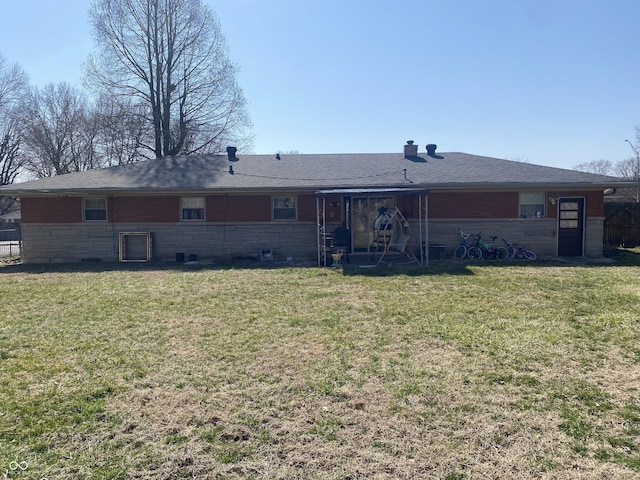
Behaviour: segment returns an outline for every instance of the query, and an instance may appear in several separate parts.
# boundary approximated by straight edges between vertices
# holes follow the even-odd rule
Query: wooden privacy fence
[[[640,245],[640,203],[622,202],[606,202],[604,205],[605,218],[604,223],[604,245],[609,246],[620,246],[628,248],[633,248]]]

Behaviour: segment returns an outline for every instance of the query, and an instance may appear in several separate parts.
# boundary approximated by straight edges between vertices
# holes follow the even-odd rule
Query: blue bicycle
[[[467,258],[473,260],[480,260],[483,254],[482,249],[476,245],[469,243],[468,239],[472,234],[465,233],[461,230],[458,230],[462,239],[460,244],[454,251],[454,258],[462,260]]]

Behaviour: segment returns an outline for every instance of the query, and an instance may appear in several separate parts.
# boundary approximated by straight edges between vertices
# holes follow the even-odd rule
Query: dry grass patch
[[[552,266],[417,270],[408,275],[360,276],[319,269],[181,271],[140,267],[110,271],[0,271],[0,406],[0,468],[4,471],[14,459],[29,463],[23,478],[159,478],[264,479],[449,478],[635,478],[640,470],[640,344],[639,329],[640,279],[638,267],[566,267]]]

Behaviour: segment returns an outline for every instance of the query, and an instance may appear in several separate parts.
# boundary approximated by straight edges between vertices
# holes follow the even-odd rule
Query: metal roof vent
[[[414,145],[414,141],[412,140],[407,140],[407,144],[404,147],[404,157],[407,158],[412,158],[417,157],[418,151],[418,146]]]
[[[236,156],[237,148],[232,146],[228,146],[226,149],[229,161],[237,161],[238,159]]]
[[[435,156],[435,152],[437,148],[437,145],[435,144],[427,144],[426,146],[427,154],[432,157]]]

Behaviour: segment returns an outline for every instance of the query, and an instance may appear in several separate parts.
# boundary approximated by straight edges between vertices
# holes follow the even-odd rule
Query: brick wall
[[[123,223],[141,223],[176,222],[180,220],[180,196],[129,196],[127,197],[109,197],[107,204],[108,221]],[[272,197],[268,195],[219,195],[217,196],[207,196],[205,205],[206,221],[213,222],[270,222],[272,218]],[[82,199],[78,197],[23,197],[22,202],[22,215],[25,223],[66,223],[83,222]],[[298,195],[298,221],[316,221],[316,201],[314,195]]]
[[[21,220],[23,224],[34,223],[78,223],[82,222],[82,200],[78,197],[21,197]]]
[[[108,199],[108,213],[109,221],[128,223],[145,222],[175,222],[179,220],[180,212],[179,213],[180,201],[179,197],[161,196],[135,196],[131,197],[114,197]]]
[[[207,221],[216,222],[267,222],[271,221],[271,195],[248,195],[244,196],[228,195],[224,196],[211,196],[206,198],[206,215]]]
[[[315,195],[298,195],[298,211],[297,213],[299,221],[311,221],[315,222],[317,218],[316,203],[316,199]],[[337,207],[329,207],[334,209]]]
[[[271,195],[222,195],[206,197],[206,222],[179,222],[179,197],[116,197],[108,201],[109,222],[82,223],[82,198],[69,197],[22,198],[24,257],[25,262],[78,261],[84,258],[100,258],[104,260],[117,260],[119,231],[149,231],[154,233],[154,256],[161,259],[175,259],[175,253],[193,253],[202,258],[213,257],[254,256],[264,249],[271,249],[279,258],[314,259],[316,254],[316,200],[314,195],[298,195],[298,221],[271,222]],[[483,192],[470,193],[434,192],[428,196],[428,242],[445,244],[448,256],[459,243],[459,227],[470,233],[482,232],[486,239],[496,235],[529,248],[541,256],[555,256],[557,252],[557,204],[548,203],[547,216],[542,218],[518,218],[518,192]],[[549,193],[559,197],[586,197],[586,220],[585,255],[597,257],[602,255],[603,205],[601,192],[558,192]],[[398,205],[409,217],[413,226],[411,245],[416,253],[426,237],[424,230],[420,232],[417,223],[418,212],[417,197],[399,199]],[[342,197],[327,199],[328,222],[335,226],[341,224]]]
[[[22,234],[24,246],[23,260],[27,263],[77,262],[89,258],[98,258],[104,261],[118,261],[118,238],[120,232],[153,232],[153,259],[166,260],[175,260],[175,253],[196,254],[199,259],[216,258],[231,258],[237,256],[258,256],[263,249],[271,249],[278,260],[292,257],[297,261],[315,260],[317,254],[316,223],[296,222],[224,224],[175,222],[177,223],[93,223],[45,224],[32,223],[24,225]]]
[[[519,216],[519,196],[518,192],[434,192],[429,194],[429,218],[513,218]]]

